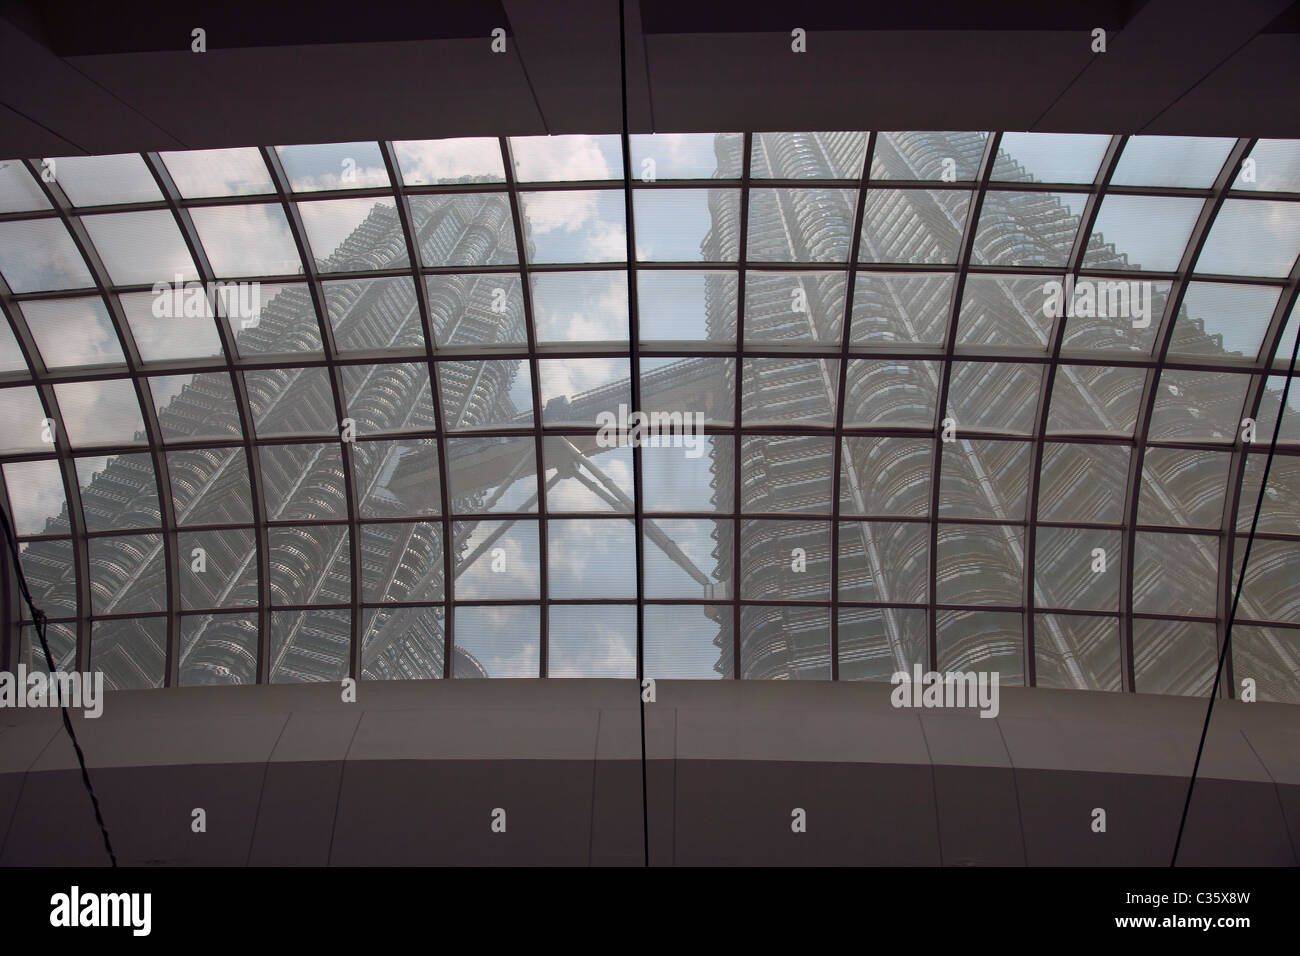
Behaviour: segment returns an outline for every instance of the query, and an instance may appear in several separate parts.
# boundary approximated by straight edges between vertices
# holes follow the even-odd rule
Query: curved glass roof
[[[333,144],[13,161],[0,164],[0,474],[30,583],[60,666],[103,670],[110,687],[445,677],[636,677],[640,651],[646,677],[886,680],[898,669],[996,669],[1007,684],[1179,694],[1208,694],[1293,345],[1300,245],[1300,141],[965,132],[835,132],[545,137]],[[1300,700],[1300,401],[1292,392],[1233,631],[1228,687],[1254,676],[1261,700]],[[639,409],[684,426],[653,443],[608,442],[597,426]],[[43,666],[27,625],[9,661]]]

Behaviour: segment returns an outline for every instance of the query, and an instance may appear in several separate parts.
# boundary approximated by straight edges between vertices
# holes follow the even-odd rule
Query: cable
[[[16,537],[9,523],[8,517],[0,509],[0,518],[22,596],[30,612],[46,660],[49,673],[57,673],[46,635],[47,617],[34,603],[22,570]],[[98,826],[112,867],[116,868],[118,864],[101,811],[100,805],[89,776],[84,755],[74,730],[66,703],[60,703],[63,725],[75,751],[83,783],[91,801]]]
[[[1223,644],[1219,654],[1215,677],[1203,726],[1170,864],[1171,869],[1176,864],[1202,756],[1226,658],[1230,645],[1231,633],[1240,601],[1251,551],[1261,513],[1271,467],[1279,440],[1283,418],[1300,348],[1300,333],[1294,345],[1286,380],[1280,398],[1275,428],[1265,463],[1251,526],[1243,553],[1241,569],[1238,579],[1232,606],[1227,619]]]

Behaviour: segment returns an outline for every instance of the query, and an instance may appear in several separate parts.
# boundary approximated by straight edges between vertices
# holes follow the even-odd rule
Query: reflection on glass
[[[655,679],[708,679],[731,678],[733,669],[732,641],[733,629],[733,611],[730,605],[652,605],[646,605],[644,616],[644,664],[646,676]]]
[[[830,609],[826,607],[810,606],[763,606],[745,605],[741,609],[741,679],[829,680],[831,675]]]
[[[1035,652],[1036,686],[1067,689],[1121,691],[1119,619],[1112,617],[1038,614],[1035,618]]]

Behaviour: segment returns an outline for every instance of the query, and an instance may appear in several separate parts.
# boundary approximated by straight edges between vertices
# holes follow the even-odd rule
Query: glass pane
[[[1121,691],[1119,622],[1117,618],[1096,617],[1077,615],[1040,615],[1035,617],[1036,686],[1066,689],[1114,691]]]
[[[406,246],[394,201],[387,199],[360,198],[299,202],[298,208],[309,245],[318,270],[324,273],[404,268],[410,265]]]
[[[840,522],[839,535],[839,599],[843,601],[924,603],[927,599],[929,575],[929,523],[854,522]]]
[[[831,513],[834,439],[830,437],[810,436],[744,436],[741,442],[741,460],[743,496],[742,509],[747,512],[827,514]]]
[[[1038,527],[1036,534],[1035,563],[1035,603],[1039,607],[1114,611],[1118,609],[1120,572],[1122,561],[1122,539],[1119,531],[1046,527]]]
[[[504,193],[488,194],[461,194],[411,197],[409,201],[411,224],[416,233],[421,260],[426,267],[478,266],[516,264],[518,248],[509,201]],[[399,231],[392,234],[390,241],[393,245],[404,241]],[[561,218],[551,224],[553,228],[562,229],[566,223]]]
[[[253,606],[258,603],[257,541],[252,528],[219,531],[183,532],[178,533],[178,558],[182,609],[202,609]]]
[[[830,566],[831,530],[829,521],[810,520],[747,519],[741,522],[740,597],[745,600],[828,601],[830,597]]]
[[[523,222],[530,262],[539,263],[619,262],[627,260],[624,199],[621,190],[565,190],[522,193],[520,197]]]
[[[439,469],[436,441],[432,439],[408,439],[397,441],[359,441],[353,444],[353,465],[357,481],[360,516],[367,517],[436,515],[441,511]]]
[[[520,182],[606,180],[623,178],[620,137],[616,135],[560,135],[544,136],[512,137],[509,143],[515,169],[515,179]]]
[[[1110,366],[1088,366],[1062,365],[1058,367],[1048,413],[1047,431],[1051,434],[1100,434],[1131,435],[1134,430],[1145,377],[1145,369]]]
[[[838,616],[840,680],[863,680],[888,681],[894,673],[903,672],[910,675],[917,664],[926,670],[928,654],[928,628],[926,624],[927,612],[923,609],[879,608],[856,608],[842,607]]]
[[[75,460],[82,506],[87,530],[91,532],[133,528],[157,529],[161,523],[156,477],[151,454],[130,454],[107,457],[83,457]]]
[[[738,133],[710,133],[680,134],[663,133],[659,134],[634,134],[629,137],[633,175],[643,181],[720,178],[737,179],[741,178],[743,135]]]
[[[1006,442],[960,439],[954,442],[944,442],[940,475],[939,515],[945,517],[998,518],[1004,520],[1020,520],[1024,518],[1033,445],[1026,442]]]
[[[1109,263],[1110,254],[1092,243],[1084,257],[1084,266],[1102,266],[1157,271],[1173,271],[1177,269],[1194,226],[1204,204],[1202,199],[1111,195],[1103,200],[1094,225],[1093,239],[1112,245],[1123,256],[1122,264]]]
[[[1075,239],[1086,198],[1082,194],[1000,191],[986,192],[975,237],[971,262],[979,265],[1061,267],[1065,265]]]
[[[597,272],[545,273],[532,275],[533,306],[537,341],[541,343],[566,342],[625,342],[629,339],[627,274],[623,271],[595,271]]]
[[[336,683],[348,674],[350,666],[351,613],[347,610],[309,610],[305,611],[275,611],[271,615],[270,656],[270,683],[281,684],[327,681]]]
[[[1240,616],[1249,619],[1296,624],[1300,622],[1300,552],[1294,540],[1280,540],[1257,538],[1253,542],[1241,594]],[[1233,587],[1241,578],[1242,559],[1245,552],[1246,538],[1238,535],[1234,550]]]
[[[303,274],[302,264],[282,208],[277,203],[195,208],[190,210],[194,225],[213,270],[217,278],[245,276]]]
[[[1042,372],[1041,367],[1010,363],[954,362],[950,377],[948,414],[955,419],[959,437],[962,429],[999,431],[1016,434],[1027,434],[1033,429],[1036,405]]]
[[[29,372],[28,364],[8,322],[0,312],[0,372]]]
[[[187,450],[167,453],[167,459],[173,502],[179,526],[225,523],[251,523],[253,519],[247,463],[243,447],[232,448]]]
[[[449,493],[453,510],[457,513],[535,512],[537,492],[535,442],[531,436],[514,437],[450,438],[446,441],[447,466],[450,472]]]
[[[1217,452],[1159,448],[1148,448],[1144,457],[1138,515],[1139,524],[1218,529],[1222,519],[1225,489],[1227,489],[1231,454]]]
[[[1296,682],[1291,662],[1295,658],[1300,631],[1293,629],[1248,627],[1236,624],[1232,631],[1232,656],[1234,673],[1255,679],[1257,700],[1284,703],[1300,703],[1300,685]]]
[[[744,332],[746,343],[778,341],[828,345],[839,345],[843,320],[846,278],[843,272],[760,272],[750,271],[746,274]]]
[[[90,570],[92,609],[95,615],[161,611],[166,609],[166,577],[162,534],[90,537],[87,544]]]
[[[774,178],[787,179],[796,178],[857,179],[861,177],[868,135],[864,132],[776,132],[754,134],[751,161],[751,176],[757,179]]]
[[[886,346],[907,344],[940,345],[944,344],[950,312],[953,280],[952,276],[901,273],[895,274],[876,274],[859,272],[855,280],[852,319],[852,341],[855,345]]]
[[[461,183],[505,182],[504,169],[499,141],[492,137],[451,139],[394,142],[393,146],[404,183],[408,186]]]
[[[539,598],[540,594],[539,571],[538,523],[534,520],[479,521],[458,521],[453,524],[454,552],[454,595],[459,600]],[[458,610],[455,631],[459,635],[461,630]]]
[[[936,634],[938,670],[998,674],[999,685],[1021,685],[1024,681],[1022,623],[1020,614],[1011,612],[965,611],[941,611],[937,613]]]
[[[1253,164],[1243,166],[1232,185],[1233,189],[1300,192],[1300,142],[1288,139],[1262,139],[1255,145],[1250,154]]]
[[[733,668],[732,649],[732,607],[724,605],[647,605],[644,612],[644,667],[646,676],[655,679],[715,679],[731,677]]]
[[[1133,623],[1133,646],[1136,692],[1207,697],[1212,688],[1217,661],[1215,625],[1211,623],[1136,619]]]
[[[1300,524],[1300,458],[1278,454],[1269,469],[1268,486],[1262,502],[1258,531],[1265,533],[1293,533]],[[1260,495],[1260,483],[1267,454],[1257,445],[1258,453],[1248,456],[1239,498],[1236,529],[1239,533],[1249,531]]]
[[[1110,183],[1118,185],[1207,188],[1213,185],[1235,143],[1232,138],[1209,138],[1182,136],[1133,136],[1126,143]]]
[[[0,223],[0,270],[14,293],[91,287],[95,284],[71,237],[58,219],[23,220]]]
[[[20,545],[20,560],[34,603],[50,617],[71,617],[77,613],[77,573],[72,542],[68,538],[24,543]],[[51,633],[50,640],[52,652],[59,656],[59,647]]]
[[[341,452],[338,442],[321,444],[269,445],[258,447],[261,465],[268,518],[275,520],[309,520],[347,517],[347,509]]]
[[[276,148],[292,192],[389,187],[390,183],[378,144],[374,142],[355,142],[318,145],[280,146]]]
[[[738,297],[738,278],[735,272],[673,271],[639,271],[637,277],[640,334],[642,343],[674,341],[704,341],[726,343],[734,343]]]
[[[0,161],[0,212],[20,212],[40,210],[51,208],[49,202],[31,174],[22,163],[16,160]]]
[[[1207,535],[1137,532],[1135,545],[1134,610],[1140,612],[1214,617],[1216,593],[1216,570],[1218,562],[1218,544],[1216,538]]]
[[[362,678],[368,680],[422,680],[442,678],[444,670],[445,626],[445,611],[441,606],[368,609],[362,610]]]
[[[274,193],[274,187],[259,150],[252,147],[174,152],[163,152],[161,156],[181,196],[187,198],[265,194]]]
[[[83,217],[83,222],[112,282],[118,285],[172,283],[178,275],[187,280],[197,278],[198,274],[173,216],[169,211],[145,211]]]
[[[755,188],[750,190],[747,247],[747,260],[759,262],[847,262],[850,248],[856,201],[855,190],[802,188],[794,189]]]
[[[733,439],[729,436],[705,436],[702,453],[696,458],[670,447],[643,447],[641,454],[643,503],[646,512],[678,511],[683,512],[731,512],[734,506],[733,477]]]
[[[0,451],[11,453],[37,451],[52,451],[57,437],[54,419],[48,419],[37,390],[33,387],[21,386],[0,388],[0,419],[6,423],[6,428],[0,432]]]
[[[1171,286],[1169,281],[1133,281],[1084,278],[1074,283],[1069,294],[1063,288],[1058,307],[1053,294],[1052,309],[1057,312],[1064,310],[1066,327],[1062,350],[1067,355],[1073,352],[1124,352],[1146,356],[1152,353],[1161,318],[1165,313]]]
[[[1228,199],[1222,205],[1196,262],[1195,271],[1200,274],[1219,274],[1282,277],[1289,273],[1300,251],[1300,206],[1291,202]]]
[[[1267,436],[1270,443],[1277,429],[1279,410],[1286,381],[1285,376],[1270,376],[1266,381],[1262,395],[1257,420],[1257,436]],[[1279,443],[1300,443],[1300,387],[1292,387],[1287,394],[1286,411],[1282,418],[1279,439]]]
[[[1008,132],[1003,134],[991,179],[999,181],[1032,181],[1048,183],[1093,183],[1110,141],[1109,136],[1073,134]]]
[[[455,609],[455,654],[452,674],[456,678],[535,678],[540,676],[540,609],[536,606],[461,607]]]
[[[465,345],[524,344],[527,340],[521,279],[518,274],[482,274],[478,275],[434,275],[426,277],[426,292],[435,341],[438,346]]]
[[[630,405],[629,362],[628,358],[561,359],[538,360],[541,399],[544,407],[542,421],[544,426],[569,425],[598,426],[603,423],[597,418],[602,412],[616,415],[620,405]]]
[[[430,431],[437,427],[427,363],[407,363],[382,365],[351,365],[341,367],[345,415],[354,420],[357,437],[393,431]]]
[[[218,300],[218,308],[231,330],[239,355],[319,355],[323,353],[315,307],[306,283],[265,284],[240,283],[241,300],[245,289],[254,289],[252,318],[248,317],[248,310],[242,307],[237,317],[227,306],[229,300]]]
[[[75,206],[89,206],[122,203],[158,201],[163,197],[141,155],[133,153],[111,155],[63,157],[53,161],[56,180]]]
[[[742,421],[744,425],[786,424],[834,425],[835,420],[839,367],[839,359],[783,359],[747,358],[743,360]]]
[[[634,511],[633,464],[632,448],[628,446],[605,448],[582,436],[556,436],[544,438],[544,454],[546,461],[546,506],[549,513],[610,511],[629,514]]]
[[[53,659],[53,670],[69,671],[75,668],[75,657],[77,641],[75,624],[48,623],[46,629],[46,641]],[[51,670],[50,663],[46,657],[39,637],[32,625],[23,625],[21,631],[20,662],[27,668],[29,673],[38,672],[49,674]]]
[[[425,343],[413,283],[409,277],[388,278],[327,282],[323,284],[323,296],[338,352],[410,347],[423,348]]]
[[[148,383],[157,414],[163,442],[209,439],[238,438],[242,436],[230,375],[225,372],[150,377]]]
[[[298,527],[272,527],[268,530],[271,602],[276,605],[345,604],[351,600],[350,530],[347,526],[314,525]]]
[[[1053,324],[1049,312],[1049,284],[1056,281],[1043,277],[977,276],[968,277],[964,289],[963,300],[959,316],[957,341],[959,345],[1025,349],[1043,352],[1047,349],[1049,334]]]
[[[732,579],[733,522],[729,520],[655,518],[644,521],[644,569],[645,597],[653,598],[727,599],[731,597]]]
[[[365,524],[361,526],[362,601],[367,602],[394,602],[441,601],[444,596],[444,574],[441,524],[428,522]]]
[[[302,435],[326,435],[335,433],[342,427],[336,418],[333,401],[333,391],[328,368],[313,367],[296,369],[249,370],[244,375],[255,427],[259,437]]]
[[[622,519],[566,519],[547,522],[548,591],[552,598],[636,598],[636,551],[633,522]]]
[[[1130,449],[1117,445],[1091,445],[1046,443],[1044,450],[1039,492],[1039,521],[1088,521],[1116,523],[1121,522]]]
[[[66,501],[60,467],[57,461],[51,459],[23,462],[8,462],[3,465],[3,475],[9,500],[14,532],[17,536],[35,535],[67,530]]]
[[[1007,526],[943,524],[938,527],[938,585],[937,598],[940,603],[1018,605],[1022,603],[1023,553],[1023,528]]]
[[[180,622],[179,686],[194,686],[244,685],[256,683],[258,648],[258,625],[256,615],[224,614],[182,616]]]
[[[141,359],[145,363],[186,359],[225,357],[212,311],[200,285],[196,283],[192,292],[183,292],[178,295],[166,292],[160,296],[145,292],[120,294],[119,299]]]
[[[961,242],[972,194],[963,190],[875,189],[869,190],[866,198],[858,260],[862,262],[919,263],[955,263],[961,251]]]
[[[642,261],[683,262],[732,262],[738,259],[740,190],[706,189],[637,190],[634,194],[634,217],[637,258]]]
[[[558,605],[548,609],[548,676],[556,678],[635,678],[637,669],[637,607],[630,605]]]
[[[1150,425],[1150,437],[1154,440],[1203,440],[1232,442],[1239,427],[1244,400],[1249,381],[1249,376],[1165,369],[1161,374]]]
[[[840,514],[926,516],[929,511],[933,441],[897,438],[845,437],[841,455]]]
[[[988,134],[983,132],[924,132],[903,131],[878,133],[872,160],[871,178],[968,182],[976,179]]]
[[[46,367],[51,369],[100,365],[126,365],[116,332],[101,298],[97,297],[29,301],[22,304],[23,314]]]
[[[104,686],[106,690],[130,690],[162,687],[164,681],[167,622],[165,618],[155,617],[93,622],[91,631],[90,670],[104,672]]]
[[[126,379],[58,384],[54,386],[57,401],[60,408],[70,444],[74,447],[102,444],[141,443],[145,441],[144,426],[136,393],[131,381]]]
[[[830,609],[825,607],[809,606],[742,606],[741,611],[741,679],[830,680],[831,674]]]
[[[1190,282],[1187,287],[1169,348],[1171,354],[1215,357],[1239,357],[1253,359],[1257,357],[1280,294],[1279,288],[1202,282]]]
[[[699,358],[642,358],[641,411],[650,416],[647,439],[670,443],[674,447],[686,448],[688,454],[700,454],[703,424],[731,425],[734,421],[735,364],[733,359]]]
[[[527,360],[511,359],[505,360],[439,363],[438,370],[444,428],[448,430],[463,430],[504,426],[531,427],[534,422],[530,368]]]

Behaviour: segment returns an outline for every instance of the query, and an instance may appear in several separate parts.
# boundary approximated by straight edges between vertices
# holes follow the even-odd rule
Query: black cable
[[[625,205],[628,235],[627,247],[629,279],[628,283],[629,315],[636,316],[635,293],[632,270],[634,252],[632,238],[632,211],[628,101],[625,11],[625,0],[619,0],[619,13],[621,90],[622,146],[624,172]],[[644,678],[643,621],[644,603],[638,599],[637,669],[637,686],[640,720],[641,776],[643,822],[643,866],[649,867],[648,810],[645,703],[641,685]],[[632,349],[636,348],[637,330],[633,329]],[[642,535],[642,526],[639,520],[636,529],[639,540]],[[632,376],[639,375],[639,368],[632,368]]]
[[[35,605],[23,573],[15,534],[11,528],[7,516],[0,509],[0,518],[22,596],[30,612],[46,660],[49,673],[54,675],[58,670],[51,654],[46,635],[47,619],[46,614]],[[71,721],[67,704],[61,700],[60,707],[63,725],[75,751],[83,783],[91,801],[98,826],[112,867],[116,868],[118,864],[101,811],[100,805],[89,776],[84,755]]]
[[[1217,667],[1191,777],[1189,783],[1170,866],[1175,867],[1189,811],[1193,792],[1229,647],[1232,629],[1240,601],[1251,551],[1261,513],[1271,467],[1280,437],[1282,421],[1300,347],[1300,333],[1295,342],[1285,383],[1280,397],[1277,418],[1264,467],[1251,526],[1246,542],[1232,606],[1227,619],[1223,644],[1219,654]],[[1236,518],[1232,515],[1232,524],[1226,533],[1233,533]]]

